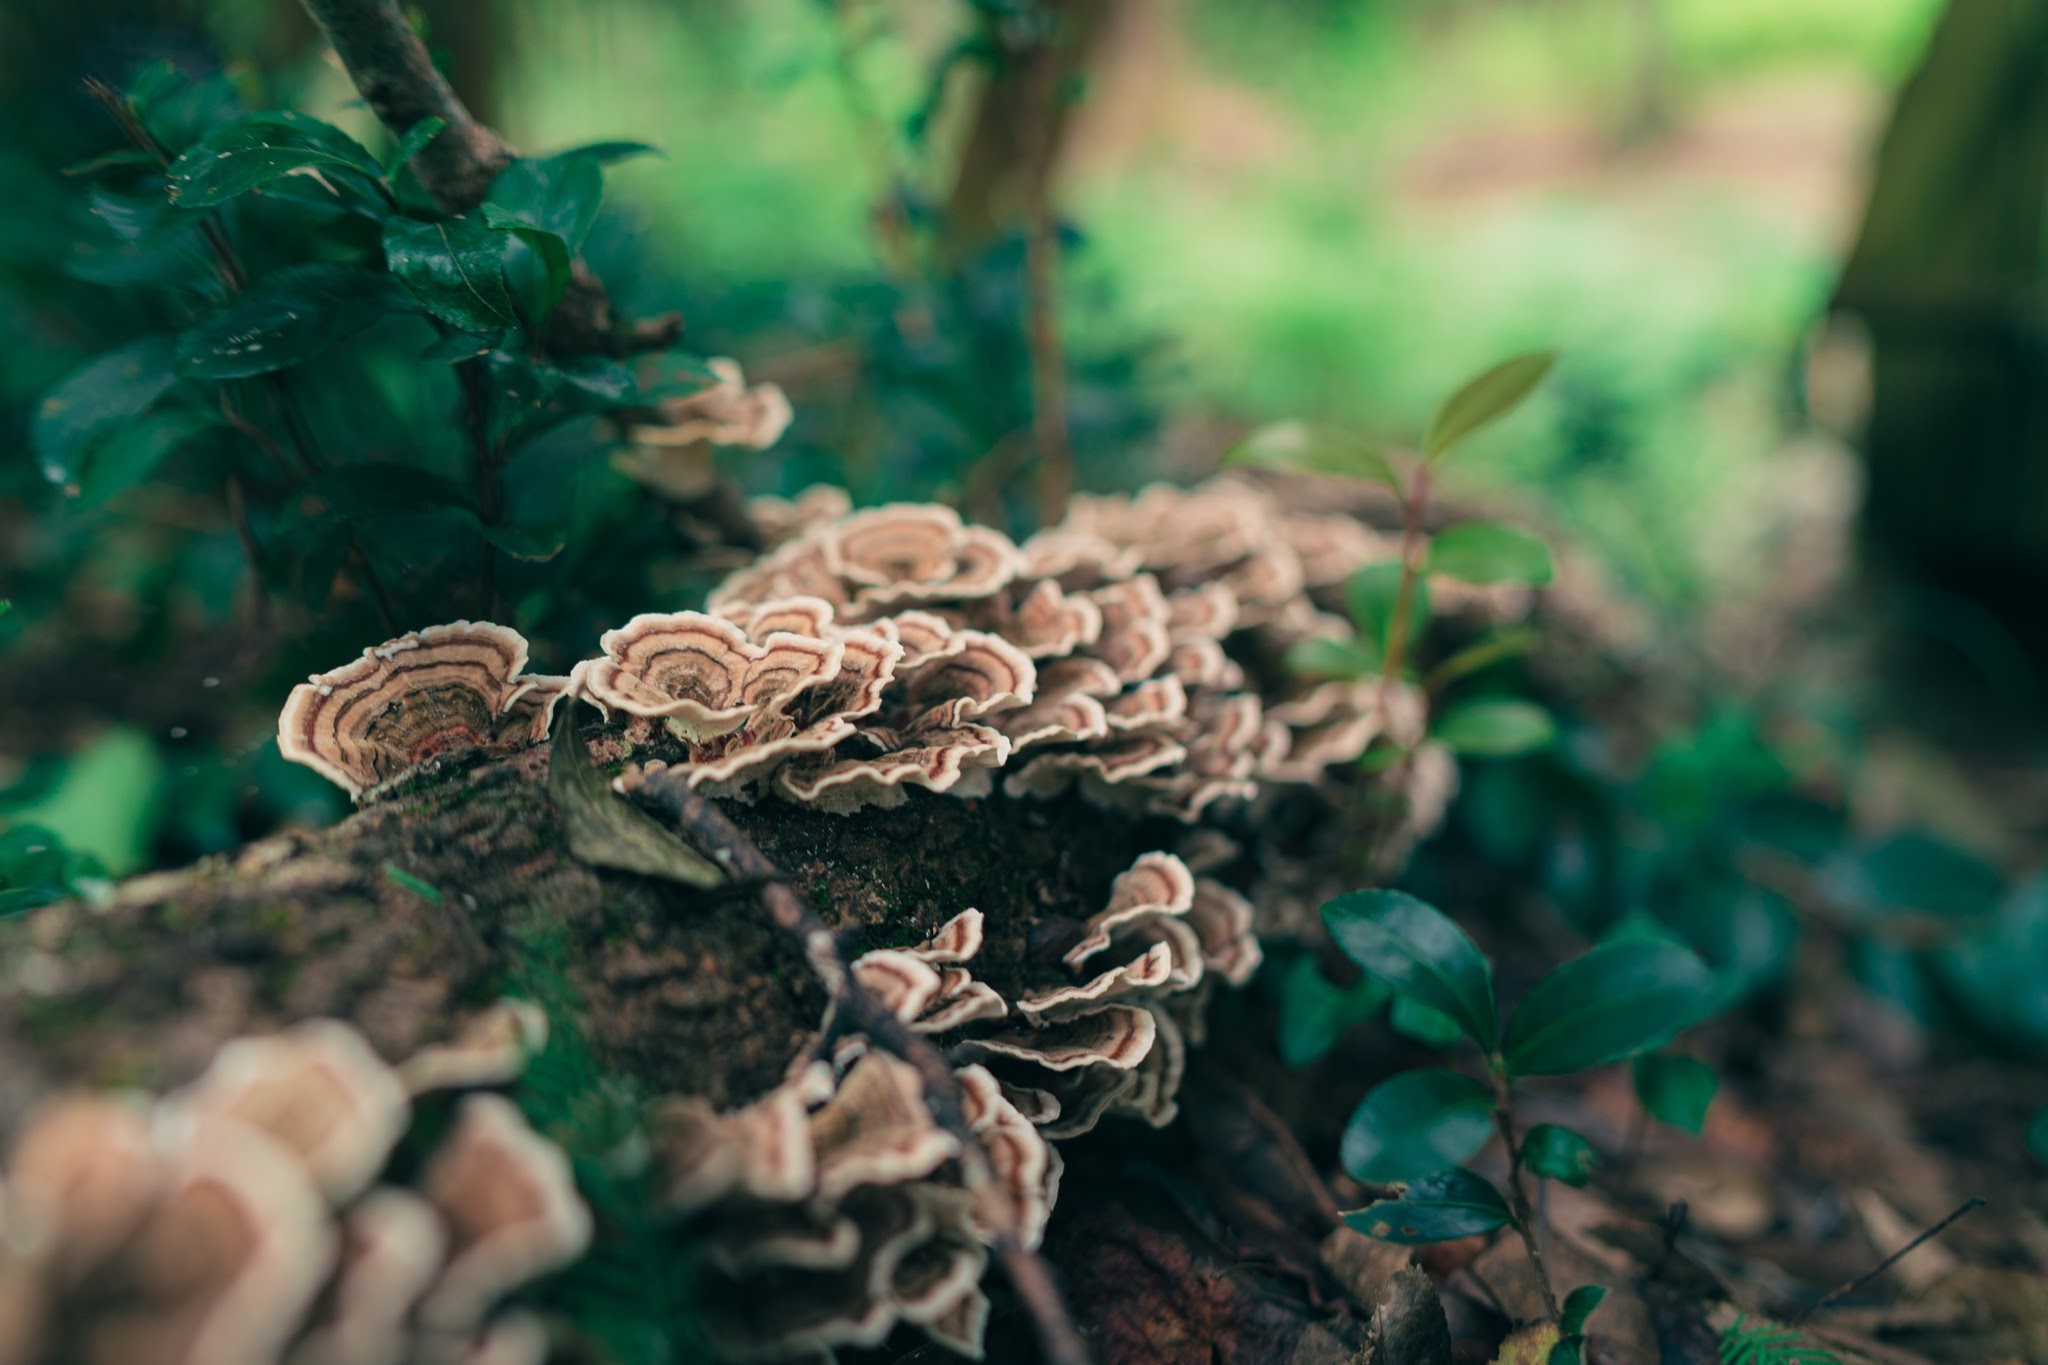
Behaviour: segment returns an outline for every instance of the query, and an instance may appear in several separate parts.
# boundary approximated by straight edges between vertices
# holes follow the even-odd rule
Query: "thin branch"
[[[1494,1081],[1496,1095],[1495,1110],[1496,1125],[1505,1145],[1509,1161],[1508,1195],[1517,1230],[1524,1242],[1549,1320],[1556,1321],[1560,1318],[1560,1309],[1526,1193],[1523,1176],[1523,1151],[1512,1119],[1509,1095],[1505,1080],[1496,1074]]]
[[[1941,1233],[1961,1218],[1987,1202],[1984,1198],[1973,1196],[1870,1269],[1838,1286],[1790,1319],[1788,1325],[1797,1326],[1805,1322],[1822,1309],[1869,1283],[1916,1249]]]
[[[458,216],[482,202],[492,178],[515,158],[494,131],[477,121],[439,72],[395,0],[304,0],[305,6],[339,56],[353,83],[385,127],[400,137],[425,119],[438,118],[446,125],[411,162],[421,184],[445,212]]]
[[[838,1031],[863,1033],[874,1046],[905,1061],[919,1073],[934,1121],[958,1141],[963,1184],[976,1201],[977,1211],[994,1233],[996,1254],[1036,1327],[1044,1359],[1052,1365],[1086,1365],[1089,1355],[1042,1258],[1022,1243],[1012,1209],[996,1185],[983,1147],[966,1122],[959,1081],[932,1041],[913,1031],[854,978],[830,928],[801,898],[774,863],[707,798],[690,789],[681,771],[661,770],[650,773],[633,770],[617,782],[622,792],[674,822],[685,839],[740,881],[759,884],[759,899],[777,926],[795,940],[832,1003],[831,1020]]]

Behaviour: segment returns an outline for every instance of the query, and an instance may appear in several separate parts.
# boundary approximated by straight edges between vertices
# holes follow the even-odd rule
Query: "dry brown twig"
[[[911,1065],[919,1074],[935,1122],[958,1141],[963,1182],[988,1226],[995,1229],[995,1253],[1034,1323],[1048,1365],[1086,1365],[1089,1355],[1044,1260],[1023,1244],[1012,1209],[998,1189],[980,1141],[966,1122],[960,1086],[945,1058],[930,1040],[916,1033],[861,985],[851,972],[832,931],[789,884],[782,872],[710,799],[691,789],[682,770],[633,771],[619,780],[620,791],[672,822],[686,841],[724,869],[739,884],[754,887],[776,925],[795,940],[831,1002],[828,1031],[864,1034],[870,1044]]]

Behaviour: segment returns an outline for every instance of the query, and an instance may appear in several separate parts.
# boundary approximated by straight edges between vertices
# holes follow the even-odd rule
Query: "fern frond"
[[[1752,1323],[1742,1313],[1722,1334],[1719,1345],[1720,1365],[1842,1365],[1840,1359],[1830,1351],[1811,1344],[1796,1331],[1768,1319],[1759,1319]]]

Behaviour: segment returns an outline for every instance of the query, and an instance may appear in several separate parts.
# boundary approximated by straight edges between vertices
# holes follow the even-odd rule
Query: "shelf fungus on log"
[[[283,756],[313,768],[358,798],[445,751],[469,748],[511,750],[546,739],[554,706],[568,688],[566,678],[523,675],[528,655],[526,639],[506,626],[460,621],[407,634],[365,651],[359,660],[295,686],[279,718],[278,741]]]
[[[60,1092],[29,1113],[15,1139],[0,1186],[7,1236],[0,1252],[0,1359],[11,1365],[275,1365],[401,1365],[502,1360],[541,1365],[549,1344],[537,1318],[503,1306],[523,1285],[578,1258],[588,1244],[592,1225],[561,1152],[533,1131],[508,1100],[483,1092],[463,1096],[455,1124],[429,1158],[418,1189],[381,1182],[412,1117],[406,1085],[349,1024],[313,1018],[280,1033],[233,1039],[194,1083],[162,1096]]]

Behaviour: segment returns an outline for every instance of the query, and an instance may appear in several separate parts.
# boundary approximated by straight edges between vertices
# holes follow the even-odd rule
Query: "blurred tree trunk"
[[[1983,602],[2013,625],[2038,632],[2038,595],[2048,587],[2048,359],[2042,307],[2044,207],[2048,207],[2048,7],[2036,0],[1950,0],[1917,70],[1902,89],[1880,150],[1865,219],[1835,295],[1834,307],[1863,321],[1872,343],[1872,403],[1865,446],[1868,486],[1862,529],[1872,562]]]

